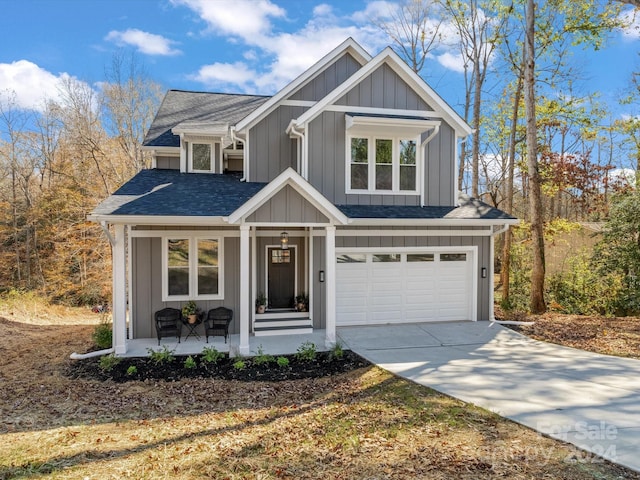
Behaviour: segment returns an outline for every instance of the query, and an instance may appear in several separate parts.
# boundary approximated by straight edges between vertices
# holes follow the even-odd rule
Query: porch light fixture
[[[283,232],[280,235],[281,250],[288,250],[289,246],[289,241],[288,234],[287,232]]]

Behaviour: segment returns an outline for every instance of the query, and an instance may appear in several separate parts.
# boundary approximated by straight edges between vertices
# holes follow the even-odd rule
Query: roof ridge
[[[270,95],[262,95],[243,93],[218,92],[202,91],[194,90],[176,89],[169,89],[168,92],[194,93],[197,94],[221,95],[239,96],[269,98],[272,96]]]

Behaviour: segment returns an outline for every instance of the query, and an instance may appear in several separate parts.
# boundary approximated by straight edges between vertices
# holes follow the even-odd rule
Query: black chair
[[[233,318],[233,311],[225,307],[220,307],[209,310],[205,324],[206,343],[208,343],[208,336],[224,336],[225,342],[226,344],[229,333],[229,326]]]
[[[155,312],[155,323],[159,346],[161,337],[177,336],[179,344],[180,342],[182,322],[182,312],[178,309],[168,307]]]

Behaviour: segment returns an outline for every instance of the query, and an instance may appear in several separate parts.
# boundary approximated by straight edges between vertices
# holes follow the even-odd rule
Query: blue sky
[[[352,36],[374,55],[391,42],[369,20],[388,13],[394,2],[358,0],[311,1],[249,0],[0,0],[2,11],[0,18],[0,90],[15,90],[20,106],[37,108],[44,96],[57,97],[57,81],[69,75],[98,88],[113,55],[117,50],[134,51],[144,65],[150,78],[168,88],[193,90],[272,94],[347,37]],[[615,106],[617,115],[624,114],[617,105],[617,100],[628,81],[633,68],[639,68],[640,35],[637,27],[613,34],[606,48],[596,52],[580,50],[574,54],[575,64],[583,69],[584,90],[601,92],[602,100]],[[459,62],[450,47],[442,46],[429,61],[424,73],[429,83],[458,111],[464,94]]]

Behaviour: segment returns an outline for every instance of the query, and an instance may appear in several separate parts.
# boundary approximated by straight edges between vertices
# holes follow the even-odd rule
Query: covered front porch
[[[210,338],[207,344],[204,337],[198,338],[192,336],[183,339],[178,343],[177,338],[163,338],[158,346],[157,339],[149,338],[132,339],[127,341],[127,352],[118,356],[125,357],[141,357],[148,356],[151,350],[156,351],[167,347],[175,356],[199,355],[205,347],[212,347],[220,352],[227,353],[232,357],[239,356],[240,334],[232,334],[226,344],[221,337]],[[246,355],[252,355],[257,354],[259,350],[266,354],[273,355],[286,355],[295,354],[300,346],[307,341],[313,343],[318,351],[324,351],[330,349],[325,341],[327,332],[323,329],[317,329],[309,333],[293,335],[289,334],[273,335],[263,337],[249,336],[249,351]]]

